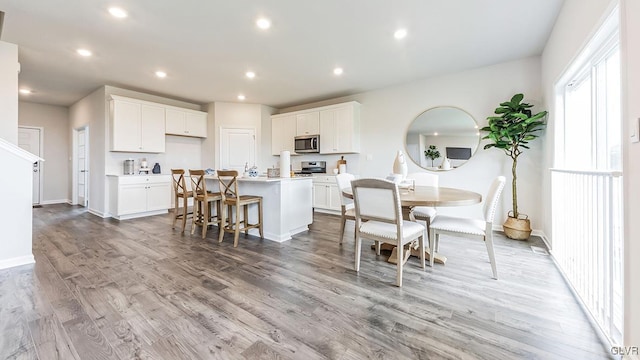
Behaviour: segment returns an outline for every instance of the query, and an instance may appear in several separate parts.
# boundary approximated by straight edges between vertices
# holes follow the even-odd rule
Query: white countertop
[[[123,174],[108,174],[105,176],[118,177],[127,177],[144,176],[146,177],[151,176],[169,176],[172,174],[155,174],[152,173],[148,174],[131,174],[127,175]]]
[[[238,176],[236,181],[243,182],[275,182],[295,180],[312,180],[314,177],[303,177],[281,178],[269,178],[265,176],[252,177],[248,177]],[[217,179],[217,176],[213,175],[205,175],[205,179]]]

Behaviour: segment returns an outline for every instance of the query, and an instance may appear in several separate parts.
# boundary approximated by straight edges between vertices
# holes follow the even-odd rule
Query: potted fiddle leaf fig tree
[[[515,94],[510,101],[504,102],[494,111],[495,115],[487,118],[489,124],[481,129],[488,133],[482,138],[490,141],[483,149],[496,148],[501,150],[512,159],[512,209],[508,214],[507,219],[503,225],[505,235],[511,239],[524,240],[528,239],[531,232],[530,221],[527,215],[519,213],[517,197],[517,171],[518,158],[525,149],[529,149],[529,142],[538,137],[538,132],[544,129],[546,123],[543,121],[548,111],[542,111],[535,114],[531,111],[532,105],[522,102],[524,94]]]

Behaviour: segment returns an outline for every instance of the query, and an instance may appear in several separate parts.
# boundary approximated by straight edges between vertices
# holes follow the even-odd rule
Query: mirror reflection
[[[408,128],[406,135],[406,151],[409,157],[422,168],[434,171],[445,171],[454,169],[466,163],[477,150],[480,139],[479,127],[471,115],[463,110],[452,107],[437,107],[428,110],[417,116]]]

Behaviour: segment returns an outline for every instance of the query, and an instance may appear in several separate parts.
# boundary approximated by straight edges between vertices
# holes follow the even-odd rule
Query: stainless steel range
[[[301,161],[301,171],[295,175],[306,175],[311,176],[317,173],[322,173],[322,174],[326,173],[326,161]]]

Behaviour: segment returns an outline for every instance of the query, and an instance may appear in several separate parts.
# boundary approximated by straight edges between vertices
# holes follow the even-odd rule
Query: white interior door
[[[241,174],[244,172],[245,164],[251,167],[255,165],[256,153],[256,146],[255,129],[251,128],[222,128],[221,133],[221,146],[220,156],[221,162],[221,169],[237,170]]]
[[[41,133],[40,129],[34,128],[26,128],[20,127],[18,134],[18,143],[19,147],[37,156],[41,157],[41,151],[40,147],[41,137]],[[33,204],[40,204],[41,172],[41,163],[38,161],[33,164]]]
[[[77,132],[77,152],[76,150],[77,158],[77,166],[78,172],[76,177],[78,193],[78,205],[86,207],[88,204],[88,172],[87,143],[87,129],[82,129]]]

